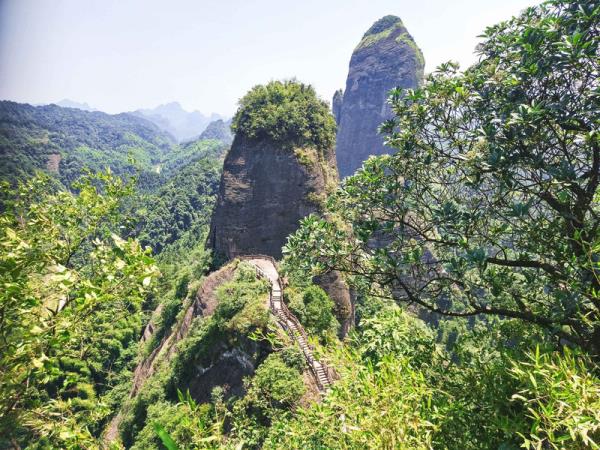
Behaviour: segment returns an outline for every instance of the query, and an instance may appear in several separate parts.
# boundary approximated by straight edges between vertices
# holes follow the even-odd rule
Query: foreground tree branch
[[[462,73],[454,63],[442,64],[418,90],[394,90],[389,95],[394,117],[380,127],[396,154],[369,159],[355,175],[347,179],[329,203],[329,223],[311,216],[288,241],[288,258],[304,270],[315,272],[333,267],[348,274],[368,294],[397,288],[397,303],[416,304],[438,314],[451,316],[492,315],[521,320],[538,326],[600,357],[600,238],[598,218],[600,214],[600,138],[598,119],[600,9],[597,2],[572,2],[557,0],[527,10],[520,16],[487,29],[479,49],[480,61]]]

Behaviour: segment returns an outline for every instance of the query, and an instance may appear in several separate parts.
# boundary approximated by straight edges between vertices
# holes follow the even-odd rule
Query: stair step
[[[306,335],[304,330],[295,317],[287,308],[283,300],[283,290],[278,280],[274,281],[269,278],[263,270],[257,267],[257,274],[268,281],[271,286],[271,298],[270,309],[277,319],[279,324],[297,343],[303,352],[306,362],[312,370],[314,374],[320,389],[323,390],[331,385],[329,378],[324,366],[318,361],[314,359],[311,348],[307,341]]]

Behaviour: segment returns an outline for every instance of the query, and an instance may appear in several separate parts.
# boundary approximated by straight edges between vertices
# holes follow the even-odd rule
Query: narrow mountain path
[[[307,364],[320,392],[324,392],[333,383],[327,367],[314,358],[311,347],[308,342],[308,337],[304,329],[298,320],[288,309],[283,300],[283,294],[282,283],[273,258],[261,255],[255,256],[243,256],[238,258],[253,265],[256,269],[257,275],[269,281],[271,290],[267,306],[276,318],[279,325],[300,347]],[[129,394],[129,398],[133,398],[146,379],[154,373],[153,365],[158,354],[160,354],[164,347],[170,347],[166,350],[169,359],[174,345],[186,336],[193,318],[194,302],[186,312],[183,322],[170,333],[152,353],[149,358],[143,360],[135,369],[134,384]],[[103,439],[106,448],[113,442],[117,440],[119,433],[118,429],[123,417],[120,410],[112,419],[104,432]],[[141,340],[143,342],[150,338],[153,332],[151,322]],[[220,278],[216,278],[212,283],[210,289],[214,290],[223,281],[222,274]],[[219,276],[220,271],[212,273],[209,277]]]
[[[240,258],[256,267],[259,276],[269,281],[271,285],[271,293],[269,303],[270,312],[277,318],[278,323],[290,337],[296,341],[302,351],[307,364],[321,392],[325,391],[332,384],[332,380],[329,374],[328,368],[323,364],[314,358],[312,349],[308,342],[308,337],[303,327],[293,313],[290,312],[283,300],[283,292],[282,283],[273,258],[267,256],[255,255]]]

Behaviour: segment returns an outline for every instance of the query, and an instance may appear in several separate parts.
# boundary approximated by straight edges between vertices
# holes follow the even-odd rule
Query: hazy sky
[[[87,103],[106,112],[118,112],[153,106],[171,101],[179,101],[184,108],[230,115],[235,111],[237,101],[253,85],[271,80],[294,77],[313,84],[322,97],[329,100],[336,89],[344,86],[351,54],[363,34],[376,19],[388,14],[399,15],[425,54],[426,71],[432,71],[439,63],[451,59],[459,61],[463,67],[475,61],[473,52],[478,36],[486,26],[507,18],[537,2],[533,0],[206,0],[0,0],[0,98],[33,103],[46,103],[66,98]]]

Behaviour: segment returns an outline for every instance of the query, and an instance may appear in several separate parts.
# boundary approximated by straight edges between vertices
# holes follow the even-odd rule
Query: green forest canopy
[[[144,172],[137,189],[109,171],[86,177],[66,190],[42,175],[22,183],[0,217],[0,446],[18,448],[99,448],[106,423],[119,411],[123,413],[122,442],[127,448],[273,448],[598,449],[600,444],[600,386],[598,362],[599,146],[597,104],[600,3],[554,0],[487,30],[478,63],[461,74],[452,63],[441,66],[420,90],[390,94],[395,117],[381,128],[397,153],[371,159],[339,188],[326,210],[330,223],[313,216],[290,238],[281,270],[288,281],[285,299],[310,333],[317,357],[336,369],[339,379],[319,403],[307,396],[302,357],[292,341],[276,336],[265,304],[268,288],[248,265],[236,263],[230,280],[216,288],[217,308],[211,317],[196,319],[172,360],[163,364],[129,401],[134,364],[156,349],[194,298],[209,259],[201,235],[213,201],[222,149],[206,141],[179,147],[156,160],[165,172]],[[295,82],[277,82],[252,90],[238,112],[238,131],[253,139],[293,137],[295,144],[329,148],[334,131],[329,114],[310,88]],[[244,380],[245,396],[231,396],[219,385],[201,405],[188,389],[201,368],[218,361],[222,354],[254,354],[256,371]],[[314,273],[332,268],[344,271],[357,291],[357,327],[343,343],[337,339],[332,301],[311,283]],[[317,112],[307,121],[301,108],[290,112],[288,99],[297,94]],[[158,305],[153,338],[138,347],[140,331]],[[397,306],[435,311],[435,327]],[[161,251],[156,262],[135,236]],[[320,124],[328,132],[315,134],[311,124]]]
[[[273,81],[265,85],[259,85],[252,88],[240,101],[240,106],[233,119],[232,128],[237,135],[252,139],[270,139],[274,142],[288,145],[292,143],[298,147],[310,147],[323,151],[331,149],[335,141],[336,125],[327,103],[319,99],[313,87],[296,81]]]

